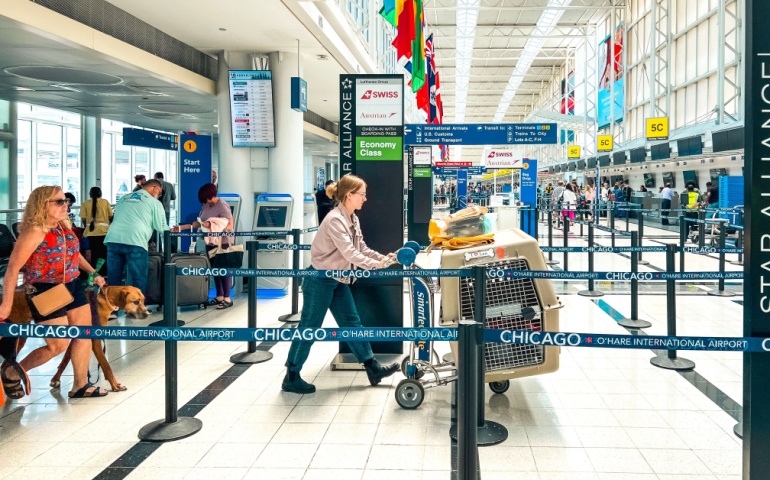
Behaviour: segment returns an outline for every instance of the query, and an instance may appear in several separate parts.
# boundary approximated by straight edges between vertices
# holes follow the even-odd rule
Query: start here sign
[[[179,183],[177,189],[178,197],[176,201],[180,208],[179,224],[189,224],[196,220],[201,208],[197,193],[200,187],[211,182],[212,162],[212,137],[205,135],[193,135],[185,133],[180,136],[180,142]],[[190,238],[182,238],[182,251],[187,251],[190,242]]]

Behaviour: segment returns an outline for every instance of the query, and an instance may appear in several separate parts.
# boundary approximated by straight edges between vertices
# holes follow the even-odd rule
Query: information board
[[[127,127],[123,127],[123,146],[134,146],[151,148],[155,149],[178,150],[178,135],[149,130]]]
[[[557,144],[557,123],[533,124],[501,124],[407,124],[405,130],[405,145],[412,145],[499,145],[522,144]]]
[[[272,80],[271,70],[230,70],[228,74],[229,82],[232,129],[232,143],[234,147],[274,147],[275,143]]]

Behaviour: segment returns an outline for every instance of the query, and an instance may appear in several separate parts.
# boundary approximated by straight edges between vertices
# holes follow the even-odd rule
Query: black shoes
[[[283,391],[301,394],[306,394],[313,393],[317,390],[315,386],[305,381],[300,377],[299,372],[294,372],[287,369],[287,373],[282,383],[282,389]]]
[[[382,379],[394,374],[399,368],[397,362],[387,366],[380,365],[374,358],[371,362],[369,365],[364,365],[369,380],[371,385],[374,386],[378,385]]]

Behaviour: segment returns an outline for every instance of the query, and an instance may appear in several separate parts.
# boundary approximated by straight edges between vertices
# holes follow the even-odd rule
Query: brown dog
[[[146,318],[150,314],[144,304],[144,296],[139,289],[129,286],[108,286],[101,290],[97,296],[93,290],[86,290],[86,295],[91,308],[93,326],[107,326],[110,314],[118,310],[124,310],[127,316],[142,319]],[[117,381],[102,348],[102,340],[95,338],[92,342],[92,349],[113,391],[123,391],[127,389]],[[17,289],[14,295],[14,304],[9,320],[13,323],[30,323],[32,316],[23,290]],[[50,383],[52,388],[60,388],[61,384],[60,378],[71,358],[71,344],[67,349],[63,359]],[[21,350],[26,340],[20,337],[17,349]]]

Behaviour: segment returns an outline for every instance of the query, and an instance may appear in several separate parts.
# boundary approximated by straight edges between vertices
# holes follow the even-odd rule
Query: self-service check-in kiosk
[[[233,231],[244,231],[240,222],[241,196],[237,194],[225,193],[218,193],[217,195],[219,199],[225,202],[230,208],[233,218]],[[243,292],[243,277],[235,277],[233,284],[234,291],[236,295]],[[230,241],[232,241],[236,244],[242,244],[244,240],[242,237],[236,237]],[[246,258],[244,256],[244,263],[246,262]]]
[[[304,193],[303,210],[303,229],[313,228],[319,226],[318,221],[317,208],[315,196],[313,193]],[[310,250],[302,251],[302,264],[301,268],[308,268],[311,264]],[[304,245],[311,245],[315,236],[315,232],[309,232],[303,234],[301,238]]]
[[[291,241],[291,237],[285,233],[290,230],[293,205],[293,200],[290,194],[259,194],[255,200],[255,211],[252,230],[265,233],[255,238],[263,245],[286,243]],[[291,268],[290,251],[286,250],[260,250],[257,255],[257,269],[284,269]],[[290,278],[260,277],[256,280],[258,298],[273,298],[285,296],[291,279]]]

